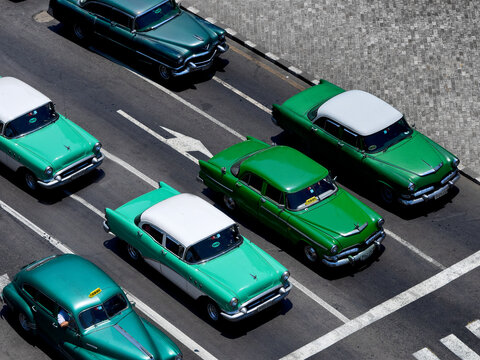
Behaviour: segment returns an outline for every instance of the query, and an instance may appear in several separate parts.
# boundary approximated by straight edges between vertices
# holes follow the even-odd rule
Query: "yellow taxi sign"
[[[305,201],[305,206],[307,206],[317,201],[318,200],[316,196],[314,196],[310,198]]]
[[[102,290],[100,288],[98,288],[94,290],[89,294],[90,299],[91,298],[99,294]]]

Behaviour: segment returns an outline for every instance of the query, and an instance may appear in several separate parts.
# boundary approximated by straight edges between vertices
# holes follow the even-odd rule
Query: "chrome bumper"
[[[226,52],[230,47],[225,43],[217,46],[210,59],[206,61],[201,64],[194,64],[195,55],[186,60],[186,65],[180,69],[176,69],[172,70],[172,76],[176,77],[185,75],[196,71],[205,70],[211,67],[215,58],[221,54]]]
[[[418,196],[417,198],[415,193],[411,196],[415,199],[406,199],[405,196],[398,199],[399,202],[404,205],[412,205],[431,200],[442,196],[446,194],[449,189],[454,186],[455,182],[459,180],[460,176],[457,172],[453,172],[443,179],[442,182],[445,180],[445,185],[436,190],[435,191],[433,186],[423,191],[424,193]],[[417,192],[417,193],[421,192],[421,191]]]
[[[227,320],[233,322],[239,321],[246,318],[251,316],[279,302],[286,297],[289,293],[293,285],[289,284],[287,288],[283,287],[283,286],[279,288],[278,294],[264,302],[252,308],[247,310],[246,306],[249,304],[243,304],[241,308],[237,311],[231,313],[221,312],[221,315]],[[255,297],[254,299],[250,300],[249,303],[255,301]],[[261,294],[259,297],[263,296],[265,294]]]
[[[61,174],[55,176],[55,178],[49,181],[37,180],[38,185],[44,188],[52,189],[70,182],[77,178],[86,174],[91,171],[100,166],[104,159],[104,155],[103,154],[98,158],[94,156],[91,158],[91,162],[88,166],[84,167],[73,173],[68,175],[69,176],[62,177]],[[61,171],[63,172],[67,171],[69,168],[73,167],[77,164],[86,161],[83,159],[69,167]]]
[[[329,267],[336,267],[343,266],[349,264],[353,264],[357,262],[366,260],[374,253],[375,249],[379,248],[386,236],[384,231],[381,229],[363,243],[369,246],[362,251],[358,252],[360,250],[356,247],[345,250],[334,256],[326,256],[322,259],[322,263]]]

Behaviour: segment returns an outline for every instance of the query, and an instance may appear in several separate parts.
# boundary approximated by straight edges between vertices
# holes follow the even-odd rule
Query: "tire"
[[[218,306],[213,300],[209,299],[205,301],[204,305],[205,309],[205,313],[207,317],[208,320],[213,323],[218,323],[221,319],[220,310]]]
[[[301,248],[303,256],[306,260],[309,263],[313,264],[317,262],[318,258],[318,254],[316,250],[310,245],[305,243],[301,243]]]
[[[22,171],[23,184],[26,186],[27,190],[34,192],[38,189],[38,185],[36,176],[30,171],[26,169]]]
[[[228,210],[233,211],[236,209],[236,203],[234,199],[230,196],[226,195],[224,195],[223,199],[224,203]]]
[[[158,72],[161,78],[165,81],[167,81],[171,79],[172,74],[170,69],[169,69],[164,65],[159,65],[158,68]]]
[[[87,40],[89,36],[88,32],[85,28],[85,26],[79,23],[74,23],[72,26],[72,33],[74,37],[78,42],[83,43]]]
[[[395,199],[395,195],[392,189],[386,185],[381,184],[383,185],[380,186],[379,193],[380,199],[384,204],[389,206],[393,204]]]
[[[126,248],[129,258],[135,262],[141,262],[143,258],[139,251],[131,245],[127,243],[126,244]]]
[[[18,321],[20,326],[24,333],[29,334],[30,334],[32,329],[31,328],[29,324],[27,316],[21,311],[19,312],[18,313]]]

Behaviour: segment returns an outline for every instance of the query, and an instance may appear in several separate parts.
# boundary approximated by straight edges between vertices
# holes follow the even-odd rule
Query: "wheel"
[[[19,312],[18,315],[18,320],[21,327],[24,332],[29,333],[31,330],[28,320],[27,316],[22,312]]]
[[[27,188],[28,190],[32,191],[36,191],[38,187],[37,179],[34,174],[30,171],[28,170],[24,170],[23,173],[23,178],[24,184]]]
[[[130,258],[135,261],[139,261],[143,258],[142,257],[138,250],[131,245],[127,243],[127,252]]]
[[[380,190],[380,197],[383,203],[387,205],[389,205],[393,204],[394,200],[394,194],[391,188],[385,185],[381,185]]]
[[[205,303],[205,310],[209,320],[213,322],[218,322],[220,319],[220,310],[218,306],[215,302],[211,300],[207,300]]]
[[[224,195],[223,200],[226,207],[231,211],[235,210],[236,208],[236,203],[234,199],[230,196],[226,195]]]
[[[163,80],[169,80],[171,77],[171,70],[167,68],[167,67],[163,65],[159,65],[158,72],[159,70],[159,74]]]
[[[72,30],[73,34],[77,41],[82,42],[84,42],[88,37],[88,33],[83,24],[75,23],[72,25]]]
[[[318,257],[318,255],[315,249],[311,246],[307,244],[303,244],[302,249],[303,247],[303,253],[305,257],[310,263],[314,263],[317,261]]]

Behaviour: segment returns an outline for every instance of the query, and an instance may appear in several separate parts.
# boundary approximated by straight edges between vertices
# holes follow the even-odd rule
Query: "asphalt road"
[[[135,266],[128,261],[119,241],[103,231],[101,218],[86,203],[101,211],[106,207],[114,208],[137,196],[153,189],[147,178],[168,183],[180,191],[198,194],[214,204],[215,197],[194,179],[199,171],[196,164],[125,118],[118,111],[123,111],[166,139],[178,137],[164,128],[198,140],[213,154],[242,140],[236,134],[251,135],[265,141],[302,147],[298,140],[290,138],[271,123],[269,114],[257,104],[269,108],[273,102],[281,102],[306,86],[234,43],[212,71],[180,80],[165,89],[151,69],[100,42],[84,47],[72,41],[66,28],[54,21],[38,22],[33,17],[48,6],[47,1],[0,1],[0,75],[18,77],[55,100],[58,110],[100,139],[107,151],[137,169],[144,177],[139,177],[108,157],[99,170],[61,189],[32,196],[20,187],[14,174],[0,164],[0,200],[77,253],[96,263],[128,290],[218,359],[279,359],[318,339],[307,354],[316,359],[340,358],[377,359],[412,358],[414,353],[428,346],[440,359],[457,358],[439,340],[453,333],[479,354],[480,341],[465,325],[480,318],[478,303],[480,275],[478,257],[472,257],[480,248],[480,194],[478,185],[462,178],[448,196],[435,203],[413,209],[389,211],[375,203],[369,191],[355,186],[356,180],[338,179],[386,218],[387,237],[382,253],[363,267],[334,270],[306,267],[285,241],[250,218],[234,213],[243,234],[290,269],[292,276],[306,291],[295,286],[287,300],[281,304],[241,323],[212,326],[205,321],[195,303],[168,281],[147,266]],[[33,260],[59,251],[15,217],[0,209],[0,273],[13,277],[20,267]],[[3,309],[0,316],[0,359],[41,359],[59,356],[42,342],[21,337],[14,320]],[[174,337],[186,359],[197,359],[198,355]],[[218,78],[256,101],[256,105],[226,87]],[[398,297],[404,291],[412,301],[403,303]],[[194,150],[190,154],[200,159],[207,156]],[[336,314],[322,306],[323,302],[336,309]],[[327,347],[323,335],[335,339]],[[424,294],[415,287],[424,284]],[[448,270],[458,262],[460,269]],[[211,119],[220,121],[224,126],[216,125]]]

